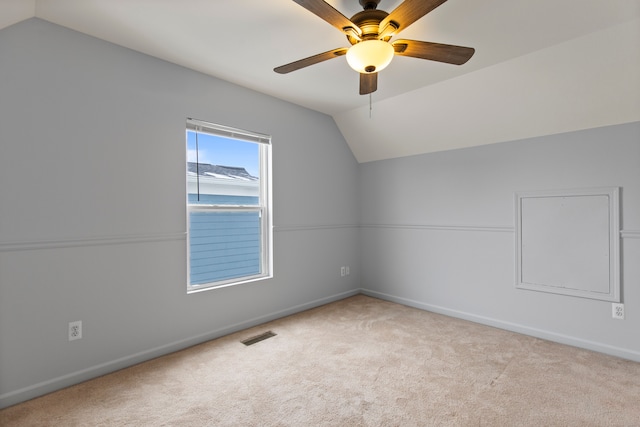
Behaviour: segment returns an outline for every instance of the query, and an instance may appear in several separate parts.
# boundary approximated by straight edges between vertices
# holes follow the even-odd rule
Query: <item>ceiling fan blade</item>
[[[365,95],[377,91],[377,79],[378,73],[360,73],[360,92],[359,90],[360,95]]]
[[[338,48],[333,50],[322,53],[309,57],[284,65],[274,68],[274,71],[281,74],[285,74],[312,65],[337,57],[345,55],[348,49],[346,48]]]
[[[362,33],[361,29],[341,13],[332,6],[323,0],[295,0],[293,1],[313,13],[333,26],[343,32],[354,37],[359,40]]]
[[[381,30],[379,34],[379,39],[383,39],[403,30],[416,21],[443,3],[448,0],[405,0],[384,19],[380,23],[379,27]]]
[[[397,40],[392,43],[396,55],[408,56],[418,58],[447,63],[457,65],[461,65],[465,63],[476,53],[474,48],[451,45],[411,40]]]

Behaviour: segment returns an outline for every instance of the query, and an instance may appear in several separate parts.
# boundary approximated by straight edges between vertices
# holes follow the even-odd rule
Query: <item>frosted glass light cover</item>
[[[394,48],[387,42],[379,40],[365,40],[354,45],[349,49],[346,55],[347,61],[351,68],[358,72],[367,74],[380,71],[389,65],[394,55]]]

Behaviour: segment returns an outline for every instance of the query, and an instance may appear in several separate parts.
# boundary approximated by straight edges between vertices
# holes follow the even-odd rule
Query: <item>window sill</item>
[[[254,276],[246,278],[239,280],[233,279],[232,281],[210,284],[195,285],[191,286],[192,285],[187,286],[187,294],[192,294],[223,288],[255,282],[274,278],[272,273],[267,275]]]

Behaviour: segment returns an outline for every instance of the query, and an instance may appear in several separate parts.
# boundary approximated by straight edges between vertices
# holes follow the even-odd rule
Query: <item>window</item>
[[[272,232],[270,190],[270,136],[226,127],[192,119],[187,119],[186,132],[187,160],[186,171],[187,187],[188,253],[188,292],[232,285],[272,277]]]

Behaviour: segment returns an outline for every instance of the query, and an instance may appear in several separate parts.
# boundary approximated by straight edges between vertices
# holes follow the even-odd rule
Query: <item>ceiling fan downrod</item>
[[[359,0],[360,5],[362,6],[364,10],[370,10],[377,9],[377,5],[379,4],[380,0]]]

